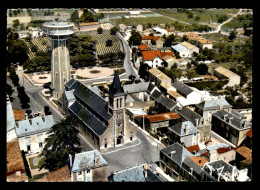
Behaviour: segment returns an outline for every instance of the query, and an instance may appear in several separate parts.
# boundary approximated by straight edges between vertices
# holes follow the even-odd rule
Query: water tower
[[[71,77],[70,74],[70,61],[69,52],[67,46],[67,39],[74,33],[73,28],[73,24],[68,22],[50,21],[52,22],[47,22],[43,24],[43,30],[46,35],[51,39],[51,48],[52,52],[51,59],[51,92],[52,96],[54,99],[58,99],[61,95],[65,88],[65,84],[69,81]]]

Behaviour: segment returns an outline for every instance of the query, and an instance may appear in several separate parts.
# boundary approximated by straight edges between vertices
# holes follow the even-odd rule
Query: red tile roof
[[[156,41],[160,38],[157,36],[142,36],[142,40],[152,40],[152,39]]]
[[[68,167],[67,165],[63,167],[59,169],[58,169],[55,171],[38,180],[38,182],[67,182],[71,181],[70,178],[70,172]]]
[[[141,50],[142,50],[142,51],[147,49],[148,45],[149,44],[142,44],[137,47]]]
[[[161,54],[158,50],[155,50],[151,51],[142,51],[143,60],[147,61],[150,60],[148,61],[153,60],[157,55],[160,59],[161,58]]]
[[[229,151],[233,149],[225,148],[220,148],[218,149],[217,150],[218,154],[221,154]]]
[[[19,141],[13,140],[15,141],[11,141],[7,142],[7,146],[6,149],[7,153],[6,157],[7,163],[7,176],[12,174],[18,171],[21,171],[22,174],[23,172],[24,174],[25,170],[24,164],[22,156],[18,142]]]
[[[197,41],[203,44],[212,44],[212,41],[210,41],[204,38],[200,39]]]
[[[209,162],[208,161],[202,157],[190,156],[188,157],[194,162],[201,167],[203,167],[205,163]]]
[[[246,136],[249,136],[247,137],[252,138],[252,126],[246,134]]]
[[[245,146],[243,146],[236,149],[236,151],[241,155],[247,159],[251,159],[252,157],[252,150]]]
[[[173,32],[174,30],[168,28],[164,29],[167,30],[169,32]]]
[[[16,109],[13,110],[15,121],[25,120],[23,119],[25,119],[25,115],[23,110],[14,110]]]
[[[151,122],[156,122],[168,120],[181,118],[180,117],[180,115],[174,112],[168,112],[166,113],[162,113],[151,115],[139,115],[135,117],[142,117],[149,118],[147,119]]]
[[[196,152],[200,150],[199,146],[198,145],[194,145],[192,146],[186,147],[187,150],[192,153],[195,151],[196,151]]]
[[[175,57],[174,56],[173,52],[160,52],[162,58],[163,57],[165,56],[168,55]]]

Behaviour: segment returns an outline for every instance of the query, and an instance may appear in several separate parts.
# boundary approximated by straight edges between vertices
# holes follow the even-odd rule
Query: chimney
[[[223,108],[223,106],[219,106],[219,107],[220,112]]]
[[[231,120],[234,118],[232,117],[229,118],[229,123],[231,123]]]
[[[199,118],[195,119],[196,123],[196,127],[198,127],[198,125],[199,119],[197,119]]]
[[[26,112],[25,114],[25,118],[27,121],[28,117],[28,114]]]
[[[185,133],[186,135],[189,134],[189,125],[187,124],[185,124]]]
[[[207,119],[205,118],[203,118],[203,126],[207,125],[206,124]]]
[[[31,126],[32,124],[32,119],[29,119],[29,122]]]
[[[70,166],[69,164],[71,170],[72,167],[72,156],[73,155],[69,154]]]
[[[94,166],[97,167],[99,166],[99,156],[97,155],[95,155],[94,160]]]
[[[171,151],[170,154],[171,158],[172,157],[174,156],[172,155],[176,153],[176,151]]]
[[[223,120],[226,121],[226,116],[227,118],[228,114],[224,114],[223,116]]]

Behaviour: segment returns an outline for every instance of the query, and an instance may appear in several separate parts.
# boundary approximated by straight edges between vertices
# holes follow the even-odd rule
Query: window
[[[78,175],[82,175],[82,174],[81,170],[79,173],[78,171]]]
[[[90,170],[86,170],[86,173],[90,173]]]
[[[30,145],[27,145],[27,152],[31,151],[30,150]]]
[[[39,143],[39,148],[42,148],[42,142]]]
[[[122,107],[122,98],[120,98],[120,107]]]
[[[117,99],[117,109],[119,105],[119,99]]]

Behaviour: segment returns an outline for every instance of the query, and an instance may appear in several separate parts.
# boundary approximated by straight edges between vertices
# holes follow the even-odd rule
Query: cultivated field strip
[[[28,50],[27,54],[30,59],[34,57],[35,57],[35,53],[31,51],[31,48],[29,43],[24,40],[23,40],[26,45],[27,45],[28,49]]]
[[[46,51],[50,50],[51,46],[51,43],[48,37],[36,37],[38,38],[33,38],[32,41],[33,44],[37,46],[38,51],[48,52]],[[44,45],[43,46],[43,41],[46,41],[46,44]]]
[[[116,35],[110,35],[110,31],[108,30],[103,30],[103,33],[101,34],[97,34],[97,31],[91,31],[81,32],[77,32],[76,35],[89,35],[96,41],[96,45],[97,55],[102,55],[108,53],[115,53],[121,51],[123,52],[122,46],[120,41]],[[107,47],[106,45],[106,41],[110,39],[111,41],[112,39],[112,45],[111,47]]]

